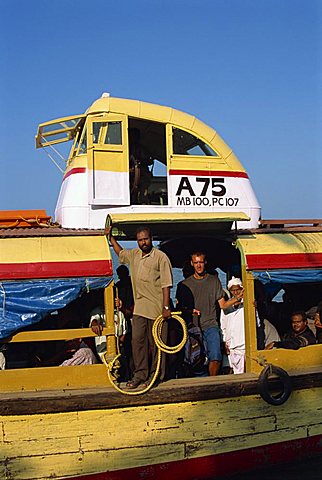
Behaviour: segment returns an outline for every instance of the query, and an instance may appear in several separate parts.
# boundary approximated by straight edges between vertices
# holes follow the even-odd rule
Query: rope
[[[144,394],[152,388],[160,373],[162,352],[171,354],[178,353],[184,346],[188,337],[187,327],[185,321],[178,315],[182,312],[173,312],[170,317],[180,322],[183,332],[183,337],[181,341],[178,345],[170,347],[165,344],[161,338],[163,322],[167,320],[160,315],[154,321],[152,329],[152,334],[158,350],[157,357],[157,364],[155,373],[150,383],[143,390],[132,392],[121,389],[116,382],[116,374],[114,373],[118,368],[119,357],[122,355],[119,352],[119,346],[117,341],[117,355],[109,363],[106,359],[104,354],[102,357],[103,362],[107,369],[107,375],[113,387],[121,393],[132,396]]]
[[[9,229],[17,227],[21,221],[23,221],[29,224],[30,227],[33,224],[35,224],[41,227],[49,227],[53,225],[49,223],[45,223],[41,222],[39,216],[37,216],[34,218],[24,218],[23,216],[19,216],[14,222],[14,223],[7,225],[2,225],[1,228],[7,228]]]

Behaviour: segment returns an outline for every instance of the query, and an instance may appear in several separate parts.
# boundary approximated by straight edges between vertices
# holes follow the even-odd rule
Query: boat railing
[[[274,229],[278,229],[290,227],[322,227],[322,219],[271,219],[265,220],[261,219],[260,222],[260,228]]]
[[[39,330],[19,332],[11,336],[6,339],[1,340],[1,342],[6,343],[14,343],[35,342],[52,341],[67,340],[71,340],[77,338],[87,338],[91,337],[95,338],[96,334],[89,328],[79,328],[77,329],[66,329],[44,330]],[[104,327],[102,331],[102,335],[107,336],[114,335],[114,330],[112,331],[109,327]]]

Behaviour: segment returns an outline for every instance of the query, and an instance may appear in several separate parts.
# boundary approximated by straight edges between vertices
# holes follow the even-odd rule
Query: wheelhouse
[[[257,227],[260,214],[260,208],[247,173],[232,151],[221,138],[217,132],[194,117],[171,108],[138,101],[113,98],[105,94],[95,101],[85,114],[63,118],[39,124],[35,146],[56,149],[57,144],[71,141],[72,145],[64,170],[64,175],[56,209],[56,219],[63,227],[102,228],[107,214],[156,213],[166,219],[168,214],[176,212],[184,215],[187,211],[196,214],[201,212],[214,216],[218,213],[222,215],[231,216],[242,212],[246,217],[238,226]]]

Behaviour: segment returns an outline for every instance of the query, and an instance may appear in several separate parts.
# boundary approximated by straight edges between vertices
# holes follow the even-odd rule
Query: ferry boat
[[[258,284],[267,293],[275,310],[276,327],[283,333],[288,314],[294,310],[312,310],[322,299],[322,220],[261,220],[259,205],[247,174],[231,150],[214,130],[193,117],[170,108],[137,101],[112,98],[105,94],[83,114],[40,124],[36,138],[37,147],[56,148],[56,144],[70,140],[72,145],[66,164],[54,221],[43,211],[10,211],[0,213],[0,340],[6,359],[6,368],[0,371],[0,477],[6,479],[25,479],[72,478],[102,480],[153,478],[211,479],[322,453],[322,423],[320,418],[322,385],[322,345],[318,344],[295,350],[278,349],[264,350],[258,346],[254,301],[258,299]],[[112,225],[115,236],[121,241],[134,240],[136,225],[144,223],[151,226],[155,239],[170,258],[173,266],[181,268],[195,247],[207,252],[209,263],[222,270],[227,279],[237,271],[241,276],[245,290],[246,373],[238,375],[170,379],[141,395],[124,395],[115,389],[105,364],[62,367],[34,367],[30,358],[36,347],[49,350],[55,342],[77,338],[94,339],[94,334],[88,326],[90,309],[101,294],[104,299],[107,345],[106,364],[117,356],[114,320],[114,265],[104,229],[106,220]],[[144,173],[134,154],[130,136],[133,131],[138,135],[147,160]],[[64,315],[81,317],[82,323],[77,328],[60,328],[59,318]],[[285,301],[277,302],[273,299],[283,293]]]

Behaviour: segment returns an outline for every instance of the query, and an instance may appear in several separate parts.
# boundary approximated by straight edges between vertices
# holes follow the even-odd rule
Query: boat
[[[308,311],[322,299],[322,219],[264,220],[247,172],[217,132],[194,117],[171,108],[133,100],[117,99],[104,94],[85,113],[40,124],[36,137],[36,147],[56,150],[56,144],[69,141],[73,144],[66,163],[54,220],[42,210],[0,212],[0,342],[6,348],[7,368],[0,371],[0,477],[6,479],[78,478],[83,480],[160,479],[179,477],[185,479],[211,479],[322,454],[322,426],[320,418],[322,383],[322,344],[314,344],[298,350],[275,349],[266,350],[259,346],[254,303],[259,283],[270,296],[282,328],[283,306]],[[172,378],[140,395],[121,394],[115,387],[117,379],[108,369],[118,353],[114,321],[114,264],[104,229],[106,221],[120,241],[133,241],[138,224],[149,223],[161,249],[167,253],[174,267],[181,268],[196,246],[206,252],[210,264],[220,269],[227,278],[238,272],[242,277],[245,293],[246,372],[212,377]],[[32,367],[27,353],[39,345],[49,349],[51,343],[80,337],[94,340],[94,334],[86,322],[90,304],[97,299],[97,294],[102,295],[105,307],[107,348],[106,363],[67,367]],[[130,129],[137,129],[150,160],[148,180],[140,192],[141,166],[131,162]],[[58,316],[66,311],[86,316],[81,328],[59,328]]]

